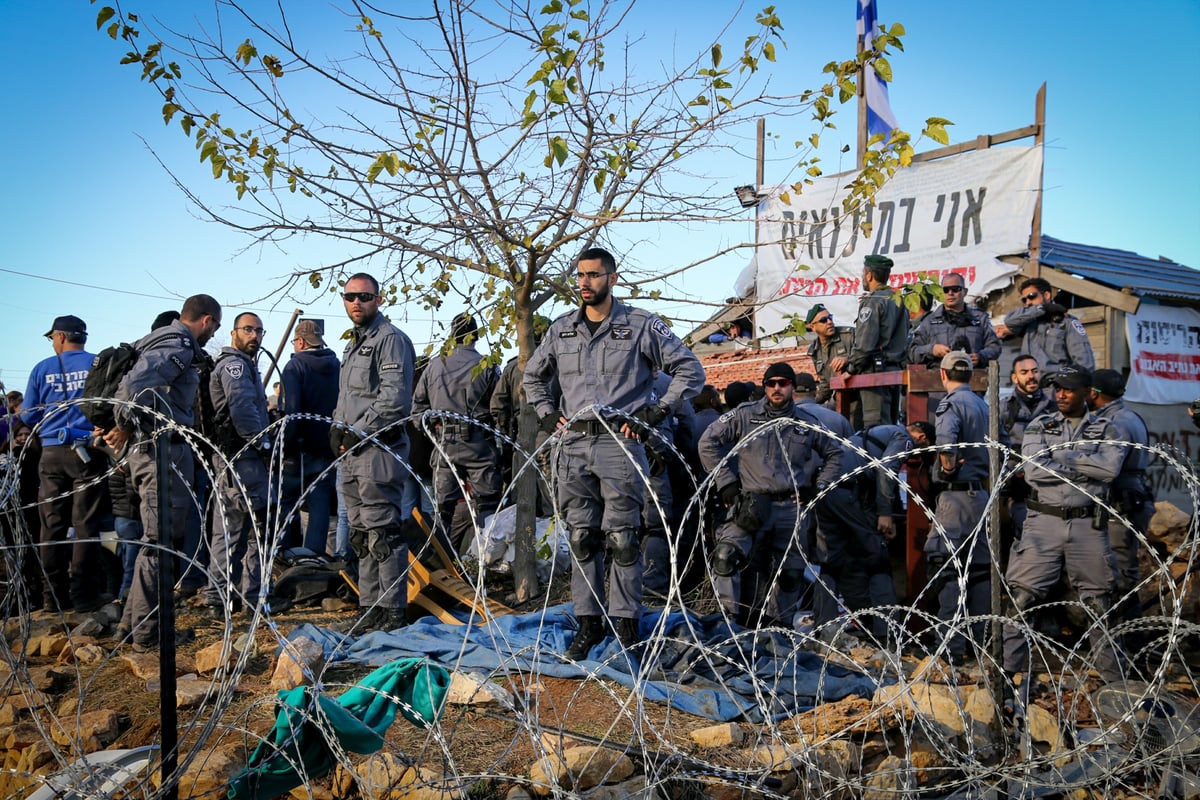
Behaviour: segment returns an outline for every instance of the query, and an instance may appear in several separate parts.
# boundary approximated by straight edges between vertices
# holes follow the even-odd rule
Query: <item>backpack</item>
[[[104,348],[94,359],[84,383],[79,408],[85,418],[94,425],[105,431],[111,430],[115,425],[115,405],[112,401],[121,382],[135,364],[139,356],[138,350],[130,342]]]

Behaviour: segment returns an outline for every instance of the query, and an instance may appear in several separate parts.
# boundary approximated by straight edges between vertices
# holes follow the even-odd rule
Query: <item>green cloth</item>
[[[408,658],[396,661],[377,669],[336,699],[318,693],[311,687],[304,686],[278,692],[280,707],[275,724],[267,737],[255,749],[246,768],[233,779],[228,790],[228,798],[266,800],[288,792],[306,780],[322,776],[334,768],[336,759],[331,743],[334,739],[341,749],[360,754],[374,753],[383,747],[384,736],[394,719],[397,707],[409,722],[418,726],[432,725],[440,716],[451,678],[447,670],[424,659]]]

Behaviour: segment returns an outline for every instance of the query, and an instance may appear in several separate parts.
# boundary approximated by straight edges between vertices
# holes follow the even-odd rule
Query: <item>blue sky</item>
[[[291,251],[246,249],[246,241],[211,223],[200,221],[152,155],[151,147],[188,183],[209,192],[214,183],[188,140],[161,125],[157,102],[131,69],[118,66],[121,49],[94,30],[96,6],[80,0],[52,4],[5,2],[6,24],[0,31],[0,70],[7,123],[0,130],[7,182],[0,221],[0,381],[23,390],[33,364],[52,353],[41,336],[56,315],[74,313],[89,322],[91,350],[144,335],[153,316],[196,291],[214,294],[229,311],[261,310],[273,350],[293,308],[343,324],[341,304],[322,292],[284,299],[271,295],[286,275],[327,254],[307,247]],[[928,115],[949,117],[954,143],[1032,123],[1035,92],[1048,83],[1043,231],[1062,239],[1162,256],[1200,268],[1200,200],[1191,185],[1190,143],[1200,125],[1194,38],[1200,27],[1200,1],[1158,0],[1142,3],[1014,1],[990,4],[926,0],[879,0],[879,21],[906,25],[905,52],[893,58],[892,104],[902,126],[914,131]],[[816,86],[823,62],[853,54],[854,0],[776,3],[799,85]],[[664,60],[734,8],[730,3],[697,1],[682,19],[666,4],[646,3],[634,9],[634,19]],[[667,230],[640,255],[670,266],[686,255],[753,237],[749,218],[709,230]],[[683,281],[687,293],[712,302],[728,296],[745,256],[732,256]],[[734,184],[753,180],[753,130],[746,130],[745,163],[713,163],[711,173]],[[785,173],[793,131],[783,131],[769,151],[768,182]],[[436,335],[429,315],[398,309],[413,340],[421,344]],[[838,136],[853,144],[853,109],[844,109]],[[660,313],[696,317],[695,309],[666,305]]]

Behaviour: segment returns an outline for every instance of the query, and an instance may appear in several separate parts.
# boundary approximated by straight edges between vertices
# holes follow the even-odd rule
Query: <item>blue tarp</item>
[[[588,660],[575,664],[561,659],[577,628],[570,607],[566,604],[523,615],[508,615],[479,626],[455,626],[427,617],[395,632],[371,632],[356,639],[305,623],[292,631],[288,638],[306,637],[323,645],[327,660],[378,666],[406,657],[424,657],[450,669],[500,674],[512,672],[567,678],[602,677],[632,688],[637,685],[646,700],[667,703],[685,712],[719,721],[780,719],[822,703],[852,695],[871,696],[880,683],[872,676],[827,663],[822,657],[801,649],[798,637],[779,630],[750,631],[731,625],[719,615],[700,617],[682,612],[649,611],[641,620],[641,634],[647,650],[633,665],[611,636],[591,650]]]

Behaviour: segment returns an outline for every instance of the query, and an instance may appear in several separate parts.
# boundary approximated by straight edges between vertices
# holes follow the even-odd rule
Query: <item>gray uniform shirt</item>
[[[854,329],[849,327],[839,327],[836,334],[827,345],[822,343],[819,337],[811,343],[808,349],[808,355],[813,359],[817,382],[815,397],[816,402],[824,404],[832,397],[833,392],[830,382],[833,372],[829,362],[838,357],[844,357],[848,360],[853,349]]]
[[[223,410],[227,409],[233,429],[242,440],[251,441],[260,435],[270,424],[265,395],[257,365],[251,357],[233,347],[224,347],[219,354],[209,382],[208,390],[216,417],[220,418]]]
[[[1056,408],[1055,401],[1049,393],[1039,389],[1036,394],[1027,395],[1015,390],[1000,402],[1000,428],[1002,441],[1017,453],[1021,450],[1025,430],[1029,422],[1041,415],[1053,412]]]
[[[134,344],[140,355],[130,370],[122,380],[115,395],[117,399],[131,401],[147,407],[157,407],[156,398],[166,398],[167,408],[157,409],[166,413],[178,424],[194,426],[194,410],[199,377],[196,367],[203,361],[205,355],[190,330],[176,319],[168,326],[155,330]],[[115,413],[118,425],[123,429],[133,431],[143,420],[135,419],[126,406],[118,406]]]
[[[1148,432],[1144,421],[1138,414],[1127,407],[1122,399],[1116,399],[1094,412],[1096,417],[1109,422],[1116,432],[1116,438],[1122,441],[1143,445],[1148,444]],[[1145,481],[1145,472],[1152,454],[1146,450],[1135,448],[1122,448],[1124,456],[1120,472],[1114,481],[1113,488],[1119,490],[1134,490],[1140,492],[1147,492],[1147,485]]]
[[[489,424],[491,420],[490,402],[499,376],[495,367],[485,367],[476,373],[476,368],[483,359],[473,343],[460,345],[449,355],[431,360],[418,381],[413,394],[412,409],[415,414],[431,409],[455,412]]]
[[[925,316],[913,332],[908,353],[909,363],[936,366],[940,363],[940,358],[932,354],[933,345],[941,344],[956,350],[962,349],[980,356],[979,368],[986,366],[987,362],[998,359],[1001,349],[1000,341],[988,316],[978,309],[965,308],[961,313],[950,312],[943,306]],[[965,340],[966,347],[961,347]]]
[[[355,327],[350,341],[345,348],[339,380],[339,395],[333,418],[352,426],[362,433],[373,434],[410,415],[415,355],[412,343],[404,333],[379,313],[365,328]]]
[[[853,374],[869,373],[875,370],[876,356],[881,358],[885,368],[902,366],[906,361],[909,329],[909,318],[906,310],[895,302],[892,290],[886,287],[880,287],[862,297],[855,328],[853,349],[850,358],[849,371]]]
[[[707,472],[717,470],[716,485],[721,488],[738,481],[745,491],[767,494],[784,493],[813,486],[816,482],[833,483],[843,472],[843,450],[830,436],[796,425],[782,424],[774,430],[759,434],[750,445],[739,451],[735,459],[723,461],[738,443],[772,421],[780,419],[796,419],[820,426],[819,420],[802,407],[793,405],[789,411],[775,412],[769,408],[767,398],[744,404],[722,416],[706,430],[699,443],[699,459]],[[812,457],[815,451],[820,460]]]
[[[672,379],[658,402],[671,409],[697,395],[704,385],[705,375],[698,359],[661,319],[654,315],[614,300],[610,314],[593,335],[584,321],[584,308],[564,314],[554,321],[526,366],[523,384],[527,398],[541,418],[557,412],[568,418],[590,405],[604,405],[632,415],[651,402],[655,366]],[[561,400],[555,396],[552,381],[556,375],[561,388]]]
[[[1014,334],[1023,335],[1022,351],[1035,357],[1043,374],[1055,372],[1068,365],[1075,365],[1090,370],[1095,368],[1094,355],[1083,325],[1078,319],[1068,314],[1058,321],[1048,318],[1042,305],[1030,305],[1010,311],[1003,322]]]
[[[1105,497],[1109,486],[1119,473],[1124,454],[1118,446],[1101,442],[1118,438],[1111,424],[1088,413],[1077,426],[1071,426],[1059,411],[1034,419],[1026,428],[1021,454],[1029,460],[1026,467],[1026,480],[1035,489],[1037,502],[1061,508],[1079,508],[1093,504],[1094,497]],[[1048,451],[1050,447],[1067,443],[1074,446]],[[1068,484],[1066,480],[1074,482],[1080,489]]]
[[[956,464],[961,458],[964,462],[948,477],[941,475],[940,458],[934,472],[935,480],[959,482],[982,482],[989,479],[989,456],[987,447],[961,447],[960,445],[985,442],[988,428],[988,409],[985,401],[972,392],[967,384],[955,388],[940,402],[936,410],[936,441],[939,448],[939,456],[943,453],[948,453]]]

